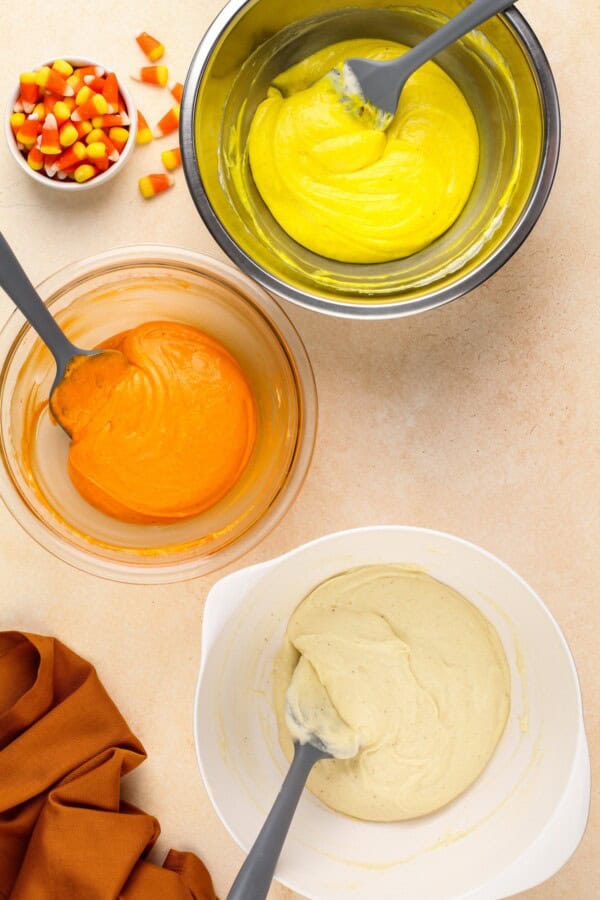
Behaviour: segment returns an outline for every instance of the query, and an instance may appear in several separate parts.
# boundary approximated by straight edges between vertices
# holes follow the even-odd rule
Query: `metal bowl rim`
[[[502,267],[522,245],[539,218],[547,202],[554,182],[560,153],[561,133],[560,107],[555,80],[547,57],[535,33],[523,15],[512,6],[503,13],[521,41],[537,79],[541,97],[544,129],[542,152],[537,175],[526,205],[514,227],[495,251],[475,269],[452,284],[409,300],[390,301],[368,300],[364,302],[335,300],[291,285],[269,272],[246,254],[221,223],[207,195],[197,164],[195,126],[195,113],[198,95],[203,76],[217,41],[229,24],[250,0],[230,0],[212,23],[196,50],[187,74],[181,106],[180,127],[180,141],[184,173],[193,201],[209,231],[222,249],[235,264],[270,293],[302,307],[337,317],[364,319],[386,319],[406,316],[435,309],[463,296],[483,283]]]

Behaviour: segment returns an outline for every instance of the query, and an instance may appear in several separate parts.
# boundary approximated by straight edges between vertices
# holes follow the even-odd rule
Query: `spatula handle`
[[[58,368],[65,365],[78,351],[67,338],[54,319],[38,294],[2,233],[0,233],[0,285],[23,314],[54,355]]]
[[[412,64],[411,73],[453,43],[496,14],[507,9],[514,4],[517,0],[472,0],[469,6],[431,34],[405,55],[404,59],[408,60],[409,55]]]
[[[294,758],[281,789],[269,814],[228,895],[227,900],[264,900],[267,896],[278,860],[297,806],[309,774],[314,764],[326,755],[310,744],[296,744]]]

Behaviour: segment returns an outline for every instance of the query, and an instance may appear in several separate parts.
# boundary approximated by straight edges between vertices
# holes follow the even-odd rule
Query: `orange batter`
[[[76,363],[53,394],[52,411],[72,437],[69,458],[69,475],[81,495],[98,510],[129,523],[167,523],[196,515],[216,503],[230,491],[244,471],[253,450],[256,434],[256,409],[251,389],[238,363],[222,345],[194,327],[176,322],[149,322],[113,337],[101,346],[121,352],[105,354]]]

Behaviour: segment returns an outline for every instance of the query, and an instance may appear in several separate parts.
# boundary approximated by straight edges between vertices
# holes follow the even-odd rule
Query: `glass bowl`
[[[452,77],[471,105],[480,135],[480,160],[476,180],[468,202],[455,223],[431,245],[406,258],[380,264],[352,264],[333,261],[307,250],[286,234],[265,205],[253,181],[248,160],[247,139],[252,118],[274,76],[318,50],[339,41],[359,37],[377,37],[414,46],[458,11],[467,0],[405,0],[400,6],[387,6],[376,0],[260,0],[229,0],[201,41],[190,68],[182,101],[180,135],[185,175],[195,204],[212,234],[232,260],[269,291],[308,308],[338,316],[370,318],[401,316],[433,309],[477,287],[505,263],[530,233],[549,196],[557,165],[560,140],[560,119],[557,93],[550,67],[536,36],[518,11],[510,8],[438,55],[435,61]]]
[[[106,516],[85,502],[68,478],[67,465],[69,438],[51,422],[46,403],[56,369],[52,356],[16,310],[0,333],[0,352],[4,361],[0,374],[0,491],[8,509],[31,536],[56,556],[82,570],[117,581],[145,583],[172,582],[204,574],[229,563],[255,545],[281,519],[297,495],[310,465],[316,432],[317,398],[311,366],[299,335],[276,302],[245,275],[213,258],[173,248],[148,245],[118,249],[62,269],[39,286],[41,296],[75,345],[91,347],[114,334],[150,320],[177,320],[196,326],[224,344],[241,364],[255,394],[258,416],[257,442],[251,459],[239,482],[219,503],[198,516],[170,525],[129,524]]]

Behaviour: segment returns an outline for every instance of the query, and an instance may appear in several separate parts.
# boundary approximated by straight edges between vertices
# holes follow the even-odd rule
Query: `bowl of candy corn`
[[[93,60],[69,57],[50,60],[30,71],[21,73],[18,85],[9,100],[5,116],[5,133],[10,152],[20,167],[36,181],[56,189],[72,192],[99,186],[113,177],[122,169],[134,148],[137,125],[137,112],[131,95],[115,73]]]

